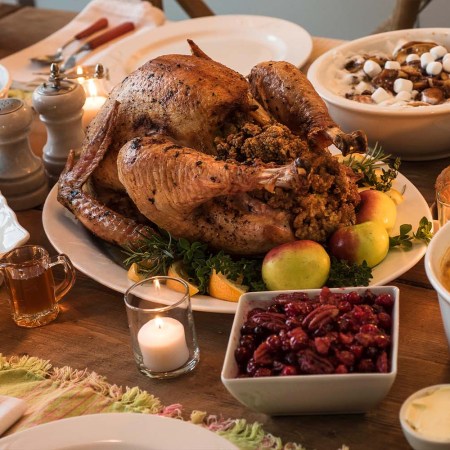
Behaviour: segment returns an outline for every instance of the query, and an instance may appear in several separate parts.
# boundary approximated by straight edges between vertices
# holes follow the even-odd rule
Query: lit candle
[[[106,100],[106,97],[99,95],[95,80],[91,79],[88,79],[84,82],[83,82],[86,93],[86,101],[83,107],[84,112],[82,120],[83,128],[85,129],[96,115]]]
[[[170,317],[157,317],[144,324],[139,331],[137,336],[145,367],[154,372],[168,372],[180,368],[189,359],[189,352],[186,341],[184,327],[178,320]]]

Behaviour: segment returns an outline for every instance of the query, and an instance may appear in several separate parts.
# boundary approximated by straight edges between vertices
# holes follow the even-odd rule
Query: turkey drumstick
[[[287,62],[278,62],[270,61],[258,64],[252,70],[249,76],[251,91],[255,98],[265,109],[271,113],[276,120],[284,124],[297,134],[306,139],[311,146],[325,147],[333,143],[341,150],[344,155],[355,152],[365,152],[367,148],[367,138],[361,130],[348,134],[344,133],[330,117],[325,103],[314,89],[312,85],[303,73],[293,65]]]

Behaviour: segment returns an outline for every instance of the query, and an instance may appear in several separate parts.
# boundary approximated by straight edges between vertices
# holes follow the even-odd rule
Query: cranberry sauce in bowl
[[[223,384],[234,397],[251,409],[273,415],[365,412],[376,406],[388,393],[396,376],[397,366],[399,312],[399,290],[392,286],[374,286],[369,289],[360,287],[297,291],[272,291],[247,293],[241,296],[231,332],[221,376]]]
[[[280,376],[363,372],[387,373],[390,369],[392,314],[394,299],[391,294],[376,294],[369,289],[364,292],[332,293],[328,288],[323,288],[320,293],[311,298],[307,294],[300,292],[280,294],[273,298],[273,304],[265,308],[255,308],[249,311],[240,331],[239,344],[235,350],[235,357],[239,370],[238,376]]]

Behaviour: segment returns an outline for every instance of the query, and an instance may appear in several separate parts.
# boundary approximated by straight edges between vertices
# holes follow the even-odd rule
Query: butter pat
[[[435,441],[450,441],[450,387],[441,387],[421,397],[414,399],[409,405],[405,412],[405,419],[412,429],[425,438]]]

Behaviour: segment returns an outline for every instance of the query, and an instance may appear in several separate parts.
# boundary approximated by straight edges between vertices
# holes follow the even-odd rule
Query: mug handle
[[[64,280],[55,287],[55,298],[58,303],[64,296],[72,287],[75,281],[76,273],[74,268],[69,258],[64,254],[60,254],[50,259],[49,269],[58,264],[62,264],[64,271]]]

